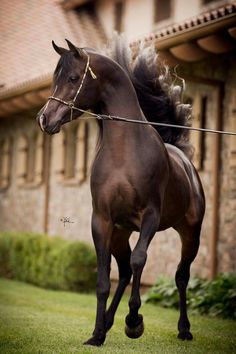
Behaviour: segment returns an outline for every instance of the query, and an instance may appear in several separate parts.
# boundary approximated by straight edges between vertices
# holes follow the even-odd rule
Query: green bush
[[[236,274],[230,274],[227,273],[223,274],[219,274],[213,281],[194,278],[189,281],[187,296],[187,301],[188,307],[193,312],[204,314],[208,314],[212,316],[220,316],[226,318],[236,319]],[[179,308],[179,298],[177,289],[174,281],[163,277],[160,277],[155,284],[143,297],[143,301],[148,302],[157,303],[164,307]]]
[[[84,243],[76,241],[67,241],[58,237],[49,237],[45,235],[41,235],[24,233],[11,233],[5,232],[0,234],[0,276],[17,279],[47,288],[80,291],[89,291],[95,288],[96,280],[96,256],[92,247]]]

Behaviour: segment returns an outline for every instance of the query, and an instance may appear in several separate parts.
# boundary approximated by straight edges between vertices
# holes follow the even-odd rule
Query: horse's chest
[[[114,176],[111,176],[107,184],[105,186],[104,184],[104,189],[108,191],[108,193],[110,196],[110,200],[109,202],[118,206],[122,206],[126,205],[132,207],[138,202],[139,196],[139,195],[136,183],[131,178],[127,178],[124,176],[119,176],[119,174],[114,174]]]
[[[106,176],[101,177],[101,179],[96,176],[95,181],[91,186],[92,194],[94,202],[103,209],[108,209],[112,212],[115,210],[121,213],[128,213],[136,209],[141,207],[140,202],[140,193],[137,191],[139,190],[134,180],[129,176],[127,177],[117,171]]]

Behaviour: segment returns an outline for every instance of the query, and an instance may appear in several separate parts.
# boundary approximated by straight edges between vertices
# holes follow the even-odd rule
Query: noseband
[[[83,86],[88,70],[89,70],[90,74],[93,79],[97,79],[97,77],[92,70],[90,66],[90,58],[86,51],[83,52],[87,55],[87,61],[84,73],[79,87],[72,101],[67,102],[53,95],[48,97],[48,100],[54,100],[59,102],[63,104],[68,106],[71,111],[70,118],[70,120],[72,120],[73,112],[73,110],[82,111],[84,110],[81,110],[77,107],[75,105],[76,100]]]

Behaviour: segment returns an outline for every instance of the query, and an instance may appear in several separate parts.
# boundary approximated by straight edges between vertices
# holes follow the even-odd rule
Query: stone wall
[[[236,268],[236,242],[235,238],[236,222],[235,216],[236,214],[236,157],[236,141],[235,136],[225,135],[221,137],[220,158],[220,168],[218,172],[220,179],[220,190],[218,212],[218,223],[219,231],[217,243],[217,272],[235,272]],[[236,93],[236,85],[235,54],[232,53],[225,56],[214,57],[214,62],[210,58],[197,64],[186,65],[183,71],[183,77],[185,74],[212,80],[218,80],[223,83],[222,108],[221,116],[222,120],[222,129],[226,131],[236,131],[236,115],[235,111]],[[194,265],[198,273],[202,263],[206,265],[206,271],[209,266],[210,234],[212,226],[209,219],[210,215],[206,214],[203,226],[203,238],[206,231],[209,240],[206,249],[206,259],[202,260],[204,248],[200,247],[199,255]],[[204,174],[200,173],[205,189],[206,195],[212,186],[212,180],[211,169],[209,165],[209,171],[210,173],[207,179],[204,169]],[[208,114],[208,127],[213,128],[217,113],[213,105]],[[215,138],[208,133],[207,153],[209,164],[212,160],[211,152],[211,140]],[[207,209],[212,208],[212,196],[206,197]],[[212,103],[218,104],[218,99],[214,95]],[[209,87],[209,92],[213,91],[215,87]],[[210,274],[203,272],[204,277]],[[205,166],[208,170],[208,162]]]
[[[13,139],[12,149],[11,182],[8,189],[0,191],[0,230],[31,231],[44,232],[45,184],[32,187],[28,186],[22,187],[17,186],[15,174],[16,162],[16,141],[18,136],[23,133],[31,135],[38,128],[34,119],[34,114],[29,113],[0,120],[0,137],[10,135]],[[52,137],[52,144],[49,186],[49,204],[48,233],[53,236],[60,235],[69,239],[75,239],[92,242],[90,227],[91,214],[92,210],[89,183],[89,173],[87,179],[80,184],[59,181],[56,172],[58,157],[58,148],[55,142],[55,137]],[[235,137],[231,138],[227,136],[222,138],[221,151],[220,184],[219,227],[219,235],[217,253],[218,271],[236,271],[236,250],[235,235],[236,223],[235,219],[236,203],[236,176]],[[223,130],[235,130],[236,74],[233,57],[227,56],[227,58],[218,58],[213,65],[211,61],[207,60],[198,64],[185,65],[182,75],[191,75],[195,77],[201,77],[220,80],[225,81],[225,93],[223,101]],[[167,230],[156,235],[153,240],[148,251],[148,260],[142,278],[143,283],[149,284],[154,282],[157,276],[162,274],[173,276],[180,258],[181,250],[180,238],[174,230]],[[206,196],[206,213],[202,227],[201,244],[198,256],[192,267],[193,273],[204,277],[209,276],[210,252],[210,247],[212,227],[212,199],[213,195],[212,182],[212,174],[214,135],[205,134],[205,151],[203,167],[200,174]],[[207,85],[205,81],[195,82],[187,79],[187,95],[194,98],[199,92],[207,97],[206,128],[215,128],[218,103],[215,88],[211,85]],[[91,166],[96,144],[97,126],[92,120],[89,124],[89,134],[88,165]],[[131,238],[132,248],[135,244],[138,235],[134,233]],[[112,270],[112,276],[117,277],[116,267],[113,261]],[[61,219],[67,216],[71,222],[64,225]]]
[[[57,168],[58,151],[58,147],[55,141],[55,137],[52,137],[52,147],[51,160],[52,160],[50,172],[49,209],[49,219],[48,232],[52,235],[60,235],[69,239],[77,239],[89,242],[92,242],[90,228],[90,224],[92,209],[92,204],[90,190],[90,182],[89,184],[91,165],[93,160],[96,144],[97,130],[96,121],[89,121],[89,128],[88,153],[88,160],[87,179],[80,184],[76,181],[67,181],[59,180],[56,172]],[[67,217],[71,222],[64,225],[61,219]]]
[[[32,136],[38,129],[35,120],[29,113],[25,113],[25,114],[0,120],[0,139],[4,137],[11,137],[12,145],[10,172],[10,183],[7,189],[0,190],[0,231],[6,230],[15,231],[43,232],[43,227],[45,199],[45,188],[44,184],[34,185],[27,185],[17,186],[16,168],[18,155],[17,154],[17,144],[18,138],[24,134],[27,136]]]
[[[218,246],[217,250],[218,264],[219,264],[218,271],[223,272],[236,271],[236,193],[236,136],[226,136],[222,138],[221,163],[221,179],[220,202],[219,211],[220,217]],[[225,88],[224,111],[224,130],[229,131],[236,131],[236,80],[235,59],[232,58],[227,77]]]

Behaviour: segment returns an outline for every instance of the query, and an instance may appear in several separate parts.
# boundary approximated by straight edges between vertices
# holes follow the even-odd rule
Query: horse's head
[[[86,50],[75,47],[72,43],[67,40],[67,42],[70,50],[59,47],[52,41],[55,50],[60,56],[60,58],[54,73],[52,90],[52,94],[43,108],[39,112],[37,116],[37,120],[42,130],[50,134],[53,134],[59,132],[62,125],[73,119],[78,118],[83,112],[72,108],[75,107],[83,110],[92,109],[99,102],[99,88],[98,81],[92,67],[92,65],[94,54],[88,53]]]

